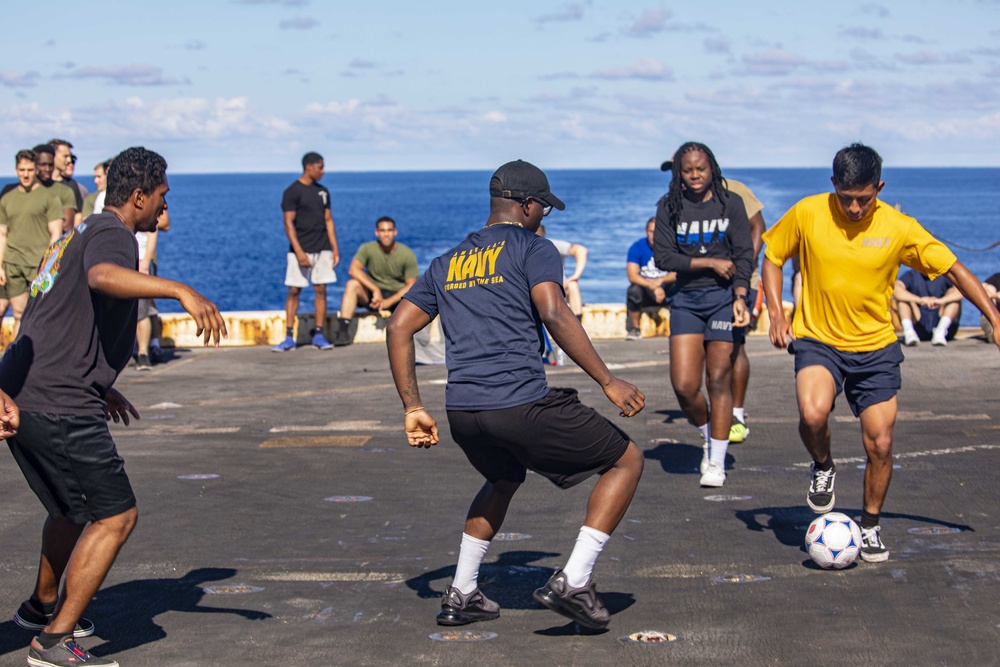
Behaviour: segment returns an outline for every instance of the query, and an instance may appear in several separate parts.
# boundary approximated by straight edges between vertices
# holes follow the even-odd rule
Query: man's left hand
[[[5,393],[0,390],[0,408],[3,408],[0,412],[0,439],[4,439],[15,435],[19,426],[19,409],[13,400]]]

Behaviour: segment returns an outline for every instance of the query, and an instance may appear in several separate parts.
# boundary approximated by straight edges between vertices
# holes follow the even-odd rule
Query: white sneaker
[[[933,346],[945,346],[948,344],[946,338],[946,333],[935,330],[932,335],[931,342]]]
[[[710,461],[700,480],[701,487],[722,487],[726,479],[726,474],[723,469]]]
[[[909,347],[913,347],[918,345],[919,341],[918,335],[914,332],[906,331],[904,334],[904,345]]]
[[[704,475],[707,471],[710,464],[710,450],[709,452],[710,443],[706,440],[703,446],[703,456],[701,461],[699,470],[700,474]]]

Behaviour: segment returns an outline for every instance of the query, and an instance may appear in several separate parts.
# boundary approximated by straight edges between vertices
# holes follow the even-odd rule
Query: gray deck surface
[[[614,618],[607,633],[587,634],[531,600],[531,592],[567,559],[581,522],[592,481],[565,492],[531,474],[515,499],[503,530],[518,539],[493,542],[481,572],[482,589],[504,607],[500,619],[464,629],[497,634],[493,639],[467,643],[432,641],[440,595],[450,581],[466,510],[481,481],[449,437],[444,409],[444,366],[420,367],[423,400],[442,425],[442,443],[429,451],[410,449],[401,434],[401,411],[381,345],[275,354],[264,348],[180,350],[176,358],[145,375],[128,368],[116,385],[141,409],[139,424],[112,428],[139,498],[140,523],[87,614],[99,626],[96,636],[80,642],[100,655],[113,655],[124,667],[210,665],[521,665],[997,664],[1000,644],[1000,466],[1000,352],[980,339],[959,340],[942,350],[926,344],[906,352],[896,434],[896,469],[882,521],[890,562],[834,572],[815,569],[800,545],[812,514],[805,505],[809,461],[797,435],[791,357],[758,337],[748,342],[753,371],[747,408],[751,437],[731,450],[729,480],[722,490],[700,489],[696,470],[700,457],[697,433],[682,417],[670,387],[666,338],[595,343],[617,374],[639,386],[647,395],[647,409],[632,420],[621,419],[595,383],[573,365],[550,369],[550,385],[578,387],[583,400],[623,426],[646,453],[645,472],[633,505],[597,564],[597,583]],[[33,584],[43,512],[8,454],[0,455],[0,605],[8,619]],[[841,397],[833,415],[834,456],[838,462],[837,510],[859,516],[863,457],[858,425]],[[30,636],[9,621],[0,621],[0,665],[23,665]],[[672,633],[682,640],[664,645],[638,645],[620,639],[643,629]],[[365,502],[331,502],[344,497],[371,497]]]

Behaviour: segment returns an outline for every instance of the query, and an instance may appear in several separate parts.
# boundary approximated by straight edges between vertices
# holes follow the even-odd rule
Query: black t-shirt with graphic
[[[133,270],[138,268],[138,250],[134,234],[111,212],[93,215],[59,239],[45,254],[38,275],[31,285],[18,336],[0,361],[0,386],[22,410],[63,414],[103,414],[106,394],[131,357],[135,340],[136,322],[136,301],[113,298],[90,290],[87,277],[89,270],[99,264],[107,263]]]
[[[403,298],[418,306],[432,318],[440,314],[442,331],[445,337],[447,366],[446,405],[448,410],[495,410],[527,404],[539,399],[549,391],[541,359],[542,321],[531,299],[531,288],[548,281],[562,286],[563,272],[561,256],[551,242],[525,229],[508,224],[496,224],[473,233],[459,245],[436,259]]]
[[[315,182],[308,186],[297,180],[284,191],[281,204],[282,212],[295,212],[294,226],[299,243],[303,250],[308,253],[315,253],[332,249],[325,223],[326,211],[330,209],[330,195],[327,188]],[[293,250],[290,244],[289,251]]]
[[[743,200],[738,195],[727,195],[721,205],[715,198],[697,203],[683,197],[680,219],[676,226],[671,225],[666,196],[658,202],[654,238],[654,255],[656,266],[663,271],[677,271],[676,290],[682,290],[716,286],[748,288],[754,260],[752,238]],[[730,259],[734,264],[736,271],[732,280],[723,278],[711,269],[691,271],[691,259],[696,257]]]

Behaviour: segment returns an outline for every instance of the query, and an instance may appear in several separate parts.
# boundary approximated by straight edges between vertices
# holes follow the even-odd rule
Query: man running
[[[137,272],[136,232],[155,230],[157,218],[166,207],[166,164],[161,156],[143,148],[129,148],[117,157],[109,170],[105,212],[90,217],[49,248],[33,283],[18,337],[0,361],[0,386],[20,407],[20,429],[6,441],[27,482],[49,513],[42,531],[41,557],[33,594],[17,610],[14,621],[23,628],[42,631],[29,646],[28,663],[37,667],[118,667],[115,661],[94,656],[74,641],[95,631],[93,624],[81,618],[137,522],[136,499],[106,423],[109,419],[126,424],[139,413],[112,385],[131,357],[136,332],[136,298],[175,298],[195,320],[198,334],[217,345],[227,330],[216,306],[189,286]]]
[[[993,341],[1000,347],[1000,316],[979,281],[950,251],[915,220],[876,199],[885,184],[881,179],[882,158],[870,147],[855,143],[838,152],[833,162],[833,193],[814,195],[798,202],[763,236],[766,246],[763,280],[770,318],[770,338],[775,347],[787,347],[794,354],[800,437],[814,461],[806,502],[817,514],[833,509],[836,467],[831,454],[831,435],[828,422],[837,395],[843,390],[854,416],[859,417],[867,462],[864,477],[861,559],[870,562],[888,561],[889,551],[881,539],[879,520],[892,473],[892,444],[903,355],[891,322],[890,302],[901,263],[932,278],[944,275],[987,316],[994,327]],[[802,300],[791,324],[786,320],[782,306],[782,265],[792,256],[799,256],[802,276]]]
[[[643,469],[643,454],[625,433],[579,401],[576,390],[548,388],[541,356],[543,324],[566,353],[601,386],[622,417],[635,416],[644,406],[644,396],[636,387],[612,376],[564,299],[562,261],[552,243],[534,234],[550,208],[565,209],[563,202],[551,193],[543,171],[521,160],[505,164],[494,173],[490,183],[490,212],[486,225],[436,260],[404,297],[386,329],[391,372],[405,409],[405,430],[410,446],[429,447],[439,442],[436,420],[422,406],[415,371],[413,335],[440,314],[449,373],[445,397],[452,436],[486,481],[469,508],[454,581],[445,593],[437,623],[455,626],[499,617],[500,608],[478,589],[478,570],[490,543],[501,526],[511,500],[530,469],[566,489],[596,474],[601,475],[590,496],[585,520],[567,564],[534,593],[534,600],[586,627],[602,630],[611,619],[597,592],[592,572],[597,558],[629,506]]]

